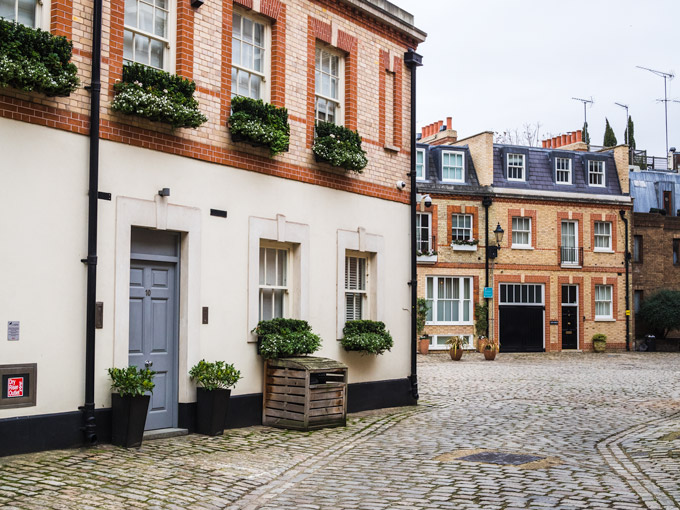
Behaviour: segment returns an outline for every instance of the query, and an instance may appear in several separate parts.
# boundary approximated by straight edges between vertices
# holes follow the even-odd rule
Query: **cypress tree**
[[[631,149],[635,149],[636,145],[635,146],[634,131],[634,124],[631,116],[628,119],[628,126],[625,132],[624,136],[627,144]]]
[[[618,143],[615,134],[608,121],[606,118],[606,123],[604,137],[603,145],[606,147],[615,147]]]
[[[590,145],[590,138],[588,130],[588,125],[585,121],[583,126],[582,133],[583,131],[582,141],[588,145]]]

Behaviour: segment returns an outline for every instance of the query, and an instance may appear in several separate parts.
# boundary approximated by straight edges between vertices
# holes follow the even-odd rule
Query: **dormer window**
[[[572,162],[570,158],[556,158],[555,161],[556,183],[568,185],[572,184]]]
[[[513,153],[507,155],[507,177],[509,181],[525,181],[525,156],[522,154],[511,154]]]
[[[442,152],[442,182],[465,183],[464,157],[464,153],[460,152]]]
[[[589,186],[604,187],[605,185],[605,161],[588,160],[588,182]]]
[[[420,181],[421,180],[425,180],[426,178],[425,153],[425,149],[416,149],[416,179]]]

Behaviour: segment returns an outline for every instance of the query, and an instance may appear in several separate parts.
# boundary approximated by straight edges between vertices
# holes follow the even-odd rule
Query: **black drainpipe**
[[[629,252],[629,233],[628,220],[625,215],[627,211],[623,210],[619,211],[620,216],[624,223],[625,227],[625,273],[626,277],[625,279],[626,283],[625,296],[626,318],[626,350],[630,352],[630,311],[629,280],[629,265],[631,256]]]
[[[492,198],[489,196],[484,196],[482,203],[485,209],[485,287],[489,287],[489,254],[488,250],[489,242],[489,208],[493,202]],[[489,298],[485,298],[485,300],[487,311],[487,325],[485,334],[488,340],[489,336]]]
[[[88,227],[88,252],[87,259],[82,259],[87,265],[86,330],[85,404],[79,408],[83,414],[84,424],[83,428],[85,445],[95,445],[97,441],[94,398],[95,394],[95,323],[97,244],[98,200],[100,100],[101,84],[101,42],[102,20],[102,0],[94,0],[93,20],[91,84],[88,88],[91,94],[90,132],[89,173],[89,193],[88,202],[89,206]]]
[[[422,56],[411,49],[404,54],[404,62],[411,72],[411,96],[410,100],[411,138],[410,150],[411,154],[410,170],[409,174],[410,180],[410,189],[411,223],[410,227],[411,239],[411,306],[411,373],[410,378],[412,395],[415,400],[419,398],[417,378],[417,300],[416,224],[416,212],[417,208],[416,197],[416,76],[416,68],[422,65]]]

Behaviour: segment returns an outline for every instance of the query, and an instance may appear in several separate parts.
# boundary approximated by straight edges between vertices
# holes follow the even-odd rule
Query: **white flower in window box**
[[[477,251],[477,246],[480,240],[474,239],[453,239],[451,246],[454,251]]]

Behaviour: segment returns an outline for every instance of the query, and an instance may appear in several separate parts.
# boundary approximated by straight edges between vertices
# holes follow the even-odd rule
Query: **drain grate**
[[[487,451],[485,452],[477,453],[459,458],[458,460],[473,462],[477,462],[504,465],[511,465],[516,466],[545,459],[545,457],[521,454],[502,453],[502,452]]]

